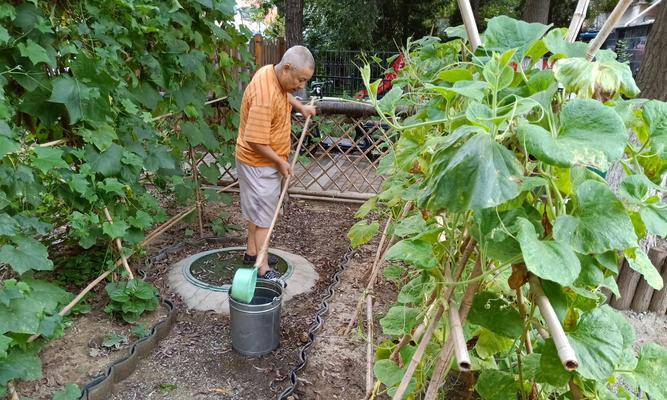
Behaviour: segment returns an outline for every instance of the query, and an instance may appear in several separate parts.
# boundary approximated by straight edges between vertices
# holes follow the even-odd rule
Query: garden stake
[[[123,266],[124,266],[128,274],[130,280],[134,279],[134,276],[127,261],[127,259],[124,254],[122,243],[120,238],[116,238],[115,241],[116,246],[120,254]],[[104,211],[106,218],[110,224],[114,224],[112,218],[107,207],[105,206]]]
[[[280,213],[280,209],[288,189],[291,175],[284,178],[283,187],[265,239],[257,255],[253,270],[256,277],[257,271],[264,260],[264,257],[268,257],[268,251],[270,238]],[[246,283],[244,277],[248,272],[249,268],[238,268],[232,281],[232,287],[230,294],[233,298],[250,301],[253,298],[247,292],[254,293],[256,281],[256,278],[252,279]],[[307,117],[295,151],[291,164],[292,172],[299,156],[303,141],[307,132],[311,117]],[[316,99],[313,97],[309,105],[314,103]]]
[[[389,248],[393,245],[396,237],[393,234],[388,244],[383,249],[382,247],[385,238],[392,218],[391,216],[387,219],[382,238],[376,252],[376,257],[372,267],[372,271],[365,292],[359,298],[355,312],[351,318],[346,328],[343,332],[343,336],[347,336],[356,322],[362,310],[364,297],[367,293],[371,292],[377,279],[381,265],[384,261],[384,257]],[[407,202],[402,211],[399,219],[403,219],[412,207],[412,202]]]
[[[390,359],[395,362],[400,366],[403,367],[402,360],[400,357],[400,350],[412,340],[418,341],[426,328],[426,324],[428,320],[432,317],[432,312],[435,308],[431,306],[436,299],[437,299],[438,293],[435,289],[431,295],[431,296],[425,304],[425,307],[427,307],[427,312],[426,319],[419,324],[414,330],[412,334],[407,333],[403,336],[401,340],[391,354]]]
[[[395,400],[401,400],[403,397],[414,374],[424,355],[427,347],[431,340],[434,332],[444,312],[444,306],[440,304],[437,312],[433,319],[431,320],[422,340],[421,340],[417,349],[411,360],[405,373],[392,399]]]
[[[450,334],[437,359],[436,365],[432,374],[432,378],[427,389],[424,400],[436,400],[439,388],[446,370],[450,366],[450,361],[454,353],[454,340]],[[469,284],[466,289],[463,299],[459,308],[459,318],[462,324],[466,321],[475,294],[480,283],[478,280]],[[470,277],[473,279],[481,275],[482,271],[481,266],[481,257],[479,254]]]
[[[471,363],[462,327],[462,323],[460,319],[459,312],[454,302],[450,299],[448,313],[451,332],[450,333],[454,346],[455,354],[460,371],[469,371],[471,367]]]
[[[579,0],[576,7],[575,11],[568,29],[567,36],[567,42],[571,43],[575,42],[577,36],[585,19],[590,0]]]
[[[194,150],[191,145],[189,150],[191,161],[191,167],[193,178],[195,182],[195,190],[196,204],[198,215],[198,222],[199,226],[200,238],[204,238],[203,221],[203,215],[202,202],[201,187],[198,174],[198,166],[194,154]]]
[[[577,369],[579,364],[576,355],[567,338],[556,314],[548,299],[544,293],[539,280],[536,276],[531,275],[529,279],[531,291],[543,317],[547,324],[548,328],[557,350],[559,357],[564,368],[569,371],[573,371]]]
[[[522,287],[519,287],[515,290],[517,295],[517,301],[521,319],[525,322],[527,319],[528,312],[527,307],[524,301],[524,297]],[[524,340],[526,348],[527,353],[530,354],[533,352],[532,342],[528,331],[524,331]]]
[[[590,61],[594,58],[596,54],[602,45],[623,15],[627,9],[633,2],[633,0],[620,0],[594,39],[590,43],[587,49],[586,56],[587,60]]]
[[[469,0],[458,0],[459,9],[461,13],[468,37],[470,43],[473,51],[473,53],[480,44],[481,44],[481,40],[472,9],[471,5]]]
[[[368,295],[366,299],[367,322],[367,363],[366,386],[366,397],[370,397],[373,391],[374,384],[373,365],[374,358],[373,343],[373,317],[372,300],[372,296]]]

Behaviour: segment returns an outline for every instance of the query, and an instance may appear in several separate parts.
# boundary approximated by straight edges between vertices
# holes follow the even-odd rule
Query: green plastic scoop
[[[257,256],[254,268],[240,268],[236,271],[233,279],[230,293],[231,297],[240,302],[246,303],[250,303],[254,295],[257,279],[257,274],[260,266],[267,254],[271,235],[276,223],[282,203],[286,194],[291,176],[286,177],[283,186],[274,215],[265,240]],[[300,153],[301,147],[311,119],[309,116],[305,122],[291,165],[293,171],[297,158]],[[315,98],[309,103],[312,105]]]

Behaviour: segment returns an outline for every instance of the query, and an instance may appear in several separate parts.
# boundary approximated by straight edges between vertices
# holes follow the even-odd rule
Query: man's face
[[[308,81],[312,76],[314,72],[312,68],[296,68],[289,64],[288,63],[283,71],[283,79],[281,79],[281,84],[286,91],[292,93],[305,88],[305,86]]]

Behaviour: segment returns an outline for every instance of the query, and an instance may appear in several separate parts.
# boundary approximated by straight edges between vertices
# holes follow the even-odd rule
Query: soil
[[[169,289],[167,275],[173,263],[195,253],[220,247],[243,246],[244,232],[229,232],[219,240],[199,246],[189,245],[157,262],[149,269],[147,278],[159,288],[162,296],[172,300],[178,311],[178,320],[171,332],[146,359],[140,362],[135,373],[116,386],[111,400],[158,399],[184,400],[188,399],[249,400],[275,399],[289,384],[288,372],[299,363],[298,352],[305,341],[310,326],[342,257],[348,250],[347,232],[355,221],[353,215],[357,205],[292,199],[272,238],[272,246],[301,255],[313,263],[320,277],[313,292],[298,296],[283,304],[280,345],[273,353],[262,357],[246,358],[231,349],[229,318],[215,313],[188,310],[182,300]],[[364,398],[366,383],[366,312],[364,307],[360,317],[362,325],[346,336],[342,334],[367,283],[377,244],[377,240],[354,251],[324,317],[324,324],[309,354],[307,366],[300,372],[296,390],[290,399],[340,399],[347,400]],[[81,386],[88,382],[111,362],[126,355],[129,344],[124,344],[118,351],[101,347],[102,337],[108,332],[122,333],[135,340],[129,333],[131,326],[111,319],[101,311],[105,304],[105,294],[99,293],[92,312],[77,319],[63,337],[48,344],[42,353],[44,364],[44,378],[34,382],[22,382],[18,387],[19,394],[39,400],[48,399],[66,383],[76,383]],[[667,345],[667,317],[654,314],[623,312],[637,331],[637,344],[649,341]],[[374,345],[381,343],[379,321],[395,298],[398,288],[380,276],[373,290]],[[188,242],[190,232],[197,231],[197,221],[179,224],[146,249],[150,257],[171,245]],[[206,220],[210,221],[225,213],[230,224],[243,225],[237,196],[230,206],[207,207]],[[447,398],[462,399],[466,377],[452,377],[447,385],[456,388]],[[161,311],[145,316],[143,322],[149,327],[165,315]],[[208,229],[204,236],[214,236]]]

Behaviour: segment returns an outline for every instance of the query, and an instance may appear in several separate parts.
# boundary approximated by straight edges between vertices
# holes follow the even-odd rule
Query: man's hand
[[[279,172],[284,176],[282,177],[287,178],[288,176],[292,176],[293,172],[291,166],[287,161],[281,160],[282,161],[278,164]]]
[[[316,114],[316,107],[311,105],[302,105],[300,112],[305,117],[303,118],[314,117]]]

